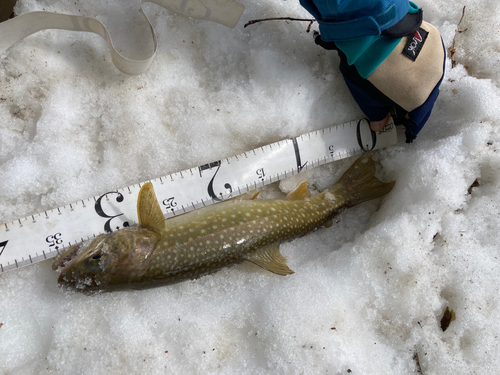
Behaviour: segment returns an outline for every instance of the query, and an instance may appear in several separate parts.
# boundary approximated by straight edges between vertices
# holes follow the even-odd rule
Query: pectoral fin
[[[162,212],[154,191],[153,185],[149,182],[143,185],[139,193],[137,204],[137,209],[139,224],[140,226],[149,228],[157,232],[162,231],[165,227],[165,219]]]
[[[296,188],[287,195],[285,199],[288,200],[301,200],[306,198],[309,197],[310,193],[307,187],[307,181],[304,181]]]
[[[279,245],[273,244],[264,247],[249,255],[245,259],[260,266],[261,267],[269,271],[284,276],[295,272],[289,269],[286,263],[286,258],[282,256],[279,250]]]

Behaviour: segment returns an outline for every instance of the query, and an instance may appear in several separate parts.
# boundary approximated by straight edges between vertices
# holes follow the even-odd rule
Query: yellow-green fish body
[[[80,289],[110,289],[122,287],[140,287],[158,284],[170,284],[210,273],[229,265],[247,260],[277,274],[284,275],[294,273],[288,267],[285,259],[279,252],[280,243],[303,235],[323,225],[329,226],[332,218],[341,210],[388,193],[395,183],[384,183],[374,177],[375,165],[370,155],[359,158],[332,188],[311,198],[304,182],[284,200],[255,200],[253,194],[247,194],[247,200],[230,200],[187,213],[165,221],[151,183],[145,184],[139,193],[138,204],[139,226],[99,236],[82,252],[79,245],[73,246],[55,260],[52,268],[60,270],[59,282],[72,285]]]

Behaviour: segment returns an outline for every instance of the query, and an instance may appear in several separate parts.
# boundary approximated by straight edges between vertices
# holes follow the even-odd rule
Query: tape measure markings
[[[372,132],[367,121],[360,120],[312,132],[290,139],[277,142],[237,155],[150,180],[153,184],[162,210],[167,218],[209,205],[289,177],[296,174],[323,164],[359,154],[368,149],[382,148],[396,143],[396,133],[393,123],[377,134]],[[143,183],[139,183],[84,200],[79,201],[8,223],[0,227],[0,273],[54,257],[66,248],[75,244],[92,238],[101,233],[124,229],[137,223],[136,203],[139,191]]]

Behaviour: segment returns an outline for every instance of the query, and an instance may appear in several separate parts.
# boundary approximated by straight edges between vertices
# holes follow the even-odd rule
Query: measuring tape
[[[302,171],[364,152],[389,146],[397,142],[395,125],[391,121],[382,131],[375,133],[370,129],[368,120],[364,119],[312,132],[293,138],[274,143],[228,158],[151,180],[161,207],[167,218],[209,205],[289,177]],[[122,189],[117,190],[51,210],[0,225],[0,273],[42,261],[56,256],[70,246],[94,237],[101,233],[119,230],[137,224],[136,202],[142,182]]]

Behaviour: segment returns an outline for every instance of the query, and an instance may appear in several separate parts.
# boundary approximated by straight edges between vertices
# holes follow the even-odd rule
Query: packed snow
[[[400,130],[398,144],[375,153],[380,179],[398,181],[389,196],[346,210],[336,218],[335,225],[282,245],[281,250],[295,274],[282,277],[245,263],[193,281],[146,290],[86,295],[60,288],[50,260],[0,275],[0,374],[158,374],[495,374],[499,370],[500,210],[500,107],[500,3],[496,0],[420,0],[425,19],[437,26],[448,49],[455,43],[453,70],[449,51],[446,75],[432,116],[413,144],[407,144]],[[186,18],[149,3],[144,6],[158,36],[159,50],[150,69],[140,76],[126,76],[113,66],[106,43],[97,35],[57,30],[39,32],[18,43],[0,57],[0,224],[139,182],[240,153],[276,141],[363,117],[339,74],[337,53],[316,46],[305,22],[267,21],[243,28],[248,20],[270,17],[311,17],[295,0],[259,1],[239,0],[247,8],[234,30],[211,22]],[[96,17],[106,24],[118,49],[131,58],[150,52],[152,45],[139,40],[146,27],[134,0],[18,0],[16,15],[41,10]],[[355,159],[351,158],[315,169],[264,189],[263,197],[279,198],[305,178],[314,193],[328,188]],[[447,306],[457,316],[443,332],[441,321]],[[465,5],[465,17],[456,32]]]

